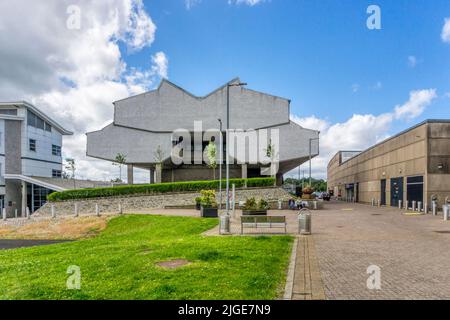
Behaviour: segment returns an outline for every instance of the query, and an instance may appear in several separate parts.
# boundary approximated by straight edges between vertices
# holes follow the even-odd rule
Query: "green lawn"
[[[209,219],[136,215],[129,215],[112,219],[105,230],[97,238],[48,246],[0,251],[0,299],[273,299],[280,296],[280,291],[284,286],[284,281],[293,239],[289,236],[259,237],[203,237],[201,233],[212,228],[219,222],[215,219]],[[81,290],[66,290],[67,269],[71,264],[81,267]],[[154,263],[173,259],[186,259],[193,263],[176,269],[164,269]]]

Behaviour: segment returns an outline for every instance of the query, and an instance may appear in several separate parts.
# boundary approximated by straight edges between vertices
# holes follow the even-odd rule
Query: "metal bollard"
[[[100,216],[100,213],[99,206],[97,203],[95,206],[96,216]]]
[[[278,210],[282,210],[282,200],[278,200]]]
[[[305,208],[304,208],[300,210],[298,217],[299,231],[298,231],[300,235],[310,235],[311,233],[311,214],[309,210]]]
[[[443,206],[443,210],[444,220],[447,221],[448,221],[449,217],[449,209],[450,209],[448,204],[444,205]]]
[[[398,208],[401,209],[402,209],[402,200],[398,200]]]
[[[6,212],[6,208],[3,208],[2,211],[2,218],[5,222],[7,219]]]
[[[424,206],[424,213],[427,214],[428,214],[428,205],[425,201]]]
[[[75,203],[74,206],[74,211],[75,217],[78,217],[79,215],[78,207],[78,203]]]
[[[26,215],[27,219],[31,219],[30,209],[27,207],[26,210]]]
[[[432,201],[432,212],[433,216],[436,216],[437,214],[437,205],[436,201]]]
[[[15,217],[17,220],[18,216],[18,209],[15,209]]]
[[[379,199],[378,201],[377,199],[378,207],[381,207],[381,200]]]
[[[404,203],[404,209],[407,210],[408,210],[408,200],[405,200]]]
[[[375,206],[375,200],[376,199],[372,198],[371,203],[372,206]]]
[[[313,201],[313,210],[317,210],[318,209],[318,205],[317,201]]]
[[[416,201],[412,201],[412,211],[416,211]]]
[[[51,208],[51,215],[54,220],[56,218],[56,214],[54,205],[52,203]]]
[[[230,234],[230,216],[227,214],[223,214],[225,215],[220,216],[220,234],[222,235],[226,235]]]
[[[420,200],[417,205],[417,210],[418,212],[422,212],[422,203]]]
[[[123,214],[122,204],[119,203],[119,213],[120,215]]]

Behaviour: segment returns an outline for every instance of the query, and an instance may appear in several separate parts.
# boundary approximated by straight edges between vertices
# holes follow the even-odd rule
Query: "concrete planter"
[[[218,216],[218,209],[216,208],[207,208],[201,207],[201,217],[210,218],[217,218]]]
[[[267,215],[267,210],[243,210],[242,213],[242,215],[252,215],[263,216]]]

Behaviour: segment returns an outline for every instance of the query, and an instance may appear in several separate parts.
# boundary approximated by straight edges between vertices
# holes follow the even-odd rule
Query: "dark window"
[[[56,156],[61,156],[61,147],[56,145],[52,145],[52,154]]]
[[[60,170],[52,170],[52,177],[55,178],[61,178],[62,176],[62,171]]]
[[[36,117],[36,127],[40,129],[44,130],[45,123],[44,120],[43,121],[40,117]]]
[[[27,115],[27,122],[29,126],[36,127],[36,117],[33,113],[28,110]]]
[[[0,114],[5,115],[13,115],[17,116],[17,109],[0,109]]]
[[[51,132],[52,127],[50,127],[52,126],[47,123],[45,123],[45,130],[49,132]]]
[[[29,150],[32,151],[36,151],[36,140],[32,139],[29,139]]]

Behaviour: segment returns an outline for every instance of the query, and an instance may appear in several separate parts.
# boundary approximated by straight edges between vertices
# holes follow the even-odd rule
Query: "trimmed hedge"
[[[52,202],[77,199],[100,198],[139,194],[157,194],[173,192],[185,192],[198,191],[206,189],[219,189],[219,180],[212,180],[210,181],[198,181],[180,182],[155,184],[137,185],[130,185],[113,187],[95,188],[69,190],[60,192],[55,192],[48,195],[47,199]],[[247,187],[262,187],[273,186],[275,182],[273,178],[251,178],[247,179],[230,179],[230,185],[235,184],[236,188],[241,188],[245,186],[245,182],[247,182]],[[226,188],[226,181],[222,179],[222,188]]]

